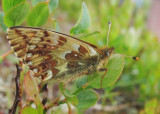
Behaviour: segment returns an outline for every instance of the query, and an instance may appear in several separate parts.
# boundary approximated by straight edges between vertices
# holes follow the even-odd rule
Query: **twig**
[[[87,35],[80,36],[77,38],[85,38],[92,35],[99,34],[101,33],[99,31],[95,31],[95,32],[87,34]]]
[[[1,55],[3,59],[9,55],[9,54],[13,53],[13,50],[11,50],[7,52],[2,55]]]
[[[21,99],[20,96],[20,92],[19,87],[20,81],[19,77],[20,79],[20,73],[22,69],[20,68],[18,64],[16,64],[17,72],[17,74],[15,78],[16,86],[16,94],[14,102],[12,107],[9,111],[9,114],[15,114],[16,112],[17,107]]]
[[[66,99],[60,100],[59,101],[59,97],[57,100],[52,103],[48,104],[50,105],[45,106],[45,110],[49,110],[51,108],[55,106],[60,106],[58,105],[66,103]]]
[[[72,112],[70,104],[67,102],[68,110],[68,114],[72,114]]]

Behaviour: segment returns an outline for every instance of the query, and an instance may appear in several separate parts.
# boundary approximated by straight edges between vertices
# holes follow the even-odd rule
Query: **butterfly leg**
[[[102,87],[102,81],[106,74],[108,70],[108,68],[102,68],[98,71],[105,71],[101,79],[101,89]]]
[[[38,85],[40,89],[40,92],[42,92],[46,90],[47,90],[47,84],[48,86],[47,80],[46,82],[42,82]]]

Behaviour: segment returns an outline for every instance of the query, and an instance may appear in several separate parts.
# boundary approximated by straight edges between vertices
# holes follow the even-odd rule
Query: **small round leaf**
[[[18,4],[18,5],[14,7],[9,10],[8,11],[5,15],[4,18],[4,22],[6,26],[10,27],[14,26],[18,26],[23,23],[28,14],[30,9],[30,5],[27,3],[20,3],[22,4]]]
[[[81,91],[78,95],[77,95],[79,103],[76,107],[80,109],[86,109],[94,105],[95,105],[96,101],[97,103],[98,98],[98,94],[94,91],[90,89],[86,90]]]
[[[70,33],[74,34],[78,34],[82,33],[87,30],[91,22],[90,21],[90,17],[88,9],[86,4],[85,3],[84,1],[82,4],[82,7],[81,14],[79,18],[79,19],[76,24],[71,30]]]
[[[42,2],[38,4],[32,9],[32,10],[29,14],[27,19],[27,23],[29,26],[38,27],[44,24],[48,19],[49,15],[49,11],[48,4],[46,2]]]
[[[37,105],[41,104],[41,98],[39,94],[39,91],[38,86],[35,80],[31,71],[27,71],[29,72],[25,75],[24,80],[25,91],[26,91],[28,97],[33,100],[36,104]]]
[[[102,79],[102,89],[103,88],[110,86],[116,82],[119,78],[123,70],[124,66],[124,56],[123,56],[119,54],[115,54],[111,55],[111,56],[106,67],[107,69],[108,67],[108,70],[106,74],[103,79],[102,78],[103,74],[104,74],[104,72],[98,75],[96,73],[96,77],[95,75],[91,76],[88,76],[88,80],[94,80],[92,79],[96,78],[91,84],[92,87],[97,88],[101,88],[101,79]]]
[[[59,1],[60,0],[50,0],[49,3],[49,11],[51,12],[57,8]]]
[[[27,1],[25,0],[2,0],[2,4],[3,10],[5,13],[11,8],[12,8],[21,3]]]
[[[27,106],[25,106],[25,107],[21,109],[21,114],[38,114],[38,111],[35,109],[31,107]]]

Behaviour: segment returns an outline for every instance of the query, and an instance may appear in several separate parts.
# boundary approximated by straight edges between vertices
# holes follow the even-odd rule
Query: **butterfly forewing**
[[[87,62],[92,62],[92,61],[89,60],[94,60],[93,62],[96,63],[98,59],[97,52],[98,49],[93,45],[80,40],[64,34],[53,31],[38,28],[24,27],[13,27],[9,29],[8,30],[8,39],[15,53],[24,63],[28,65],[31,70],[35,73],[35,76],[39,77],[44,81],[49,80],[47,79],[53,78],[62,81],[72,74],[74,77],[74,74],[78,74],[78,71],[84,71],[87,66]]]

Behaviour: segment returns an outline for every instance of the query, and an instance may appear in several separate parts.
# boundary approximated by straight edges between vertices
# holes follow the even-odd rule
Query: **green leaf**
[[[28,14],[30,9],[30,5],[27,3],[23,3],[19,4],[13,8],[12,8],[9,10],[8,11],[5,15],[4,17],[4,21],[5,25],[9,27],[14,26],[18,26],[23,23]]]
[[[65,97],[68,101],[70,101],[73,105],[77,105],[78,104],[78,100],[76,95],[74,95],[70,94],[67,90],[64,90],[64,83],[60,83],[59,86],[59,88],[61,92]]]
[[[2,0],[2,4],[3,10],[5,13],[10,9],[21,3],[27,1],[25,0]]]
[[[33,7],[34,6],[38,4],[39,2],[43,2],[45,0],[31,0],[32,2]]]
[[[59,86],[59,90],[60,88],[61,93],[64,93],[64,83],[60,83]]]
[[[71,30],[70,33],[74,34],[78,34],[82,33],[87,30],[91,22],[90,21],[90,17],[89,12],[87,8],[87,4],[86,6],[85,2],[83,2],[82,5],[81,15],[80,15],[79,19],[76,24]]]
[[[6,31],[7,28],[4,23],[4,18],[3,20],[4,16],[4,13],[2,12],[0,12],[0,25],[3,30]]]
[[[38,4],[32,9],[32,10],[28,16],[27,20],[27,24],[30,26],[38,27],[39,26],[43,25],[48,19],[49,15],[49,11],[48,4],[46,2],[42,2]]]
[[[25,92],[26,91],[28,97],[34,101],[37,106],[40,104],[41,104],[41,99],[39,95],[38,85],[37,84],[34,78],[32,73],[29,71],[28,72],[25,76],[24,79]]]
[[[92,106],[97,102],[98,98],[98,94],[94,91],[89,89],[90,90],[84,90],[79,93],[77,97],[78,97],[78,99],[79,103],[76,107],[80,109],[86,109]]]
[[[86,76],[82,77],[82,78],[77,80],[76,84],[77,88],[79,88],[83,86],[85,83],[86,85],[87,80],[87,76]]]
[[[27,106],[23,107],[21,110],[21,114],[38,114],[38,111],[35,109],[31,107]]]
[[[113,84],[118,80],[123,70],[124,66],[124,57],[122,55],[116,54],[115,54],[111,55],[111,56],[106,67],[107,69],[108,67],[108,70],[102,81],[102,88],[105,88],[112,85]],[[88,76],[88,80],[94,80],[92,79],[96,80],[91,83],[91,85],[92,87],[97,88],[101,88],[101,80],[104,73],[102,73],[98,76],[97,76],[98,74],[92,76]]]
[[[65,96],[69,102],[70,101],[74,106],[78,105],[78,99],[76,95],[73,95],[68,92],[65,92]]]
[[[37,107],[38,114],[44,114],[43,111],[44,109],[42,105],[40,104],[38,104]]]
[[[50,0],[49,3],[49,11],[51,12],[57,8],[58,6],[59,0]]]

